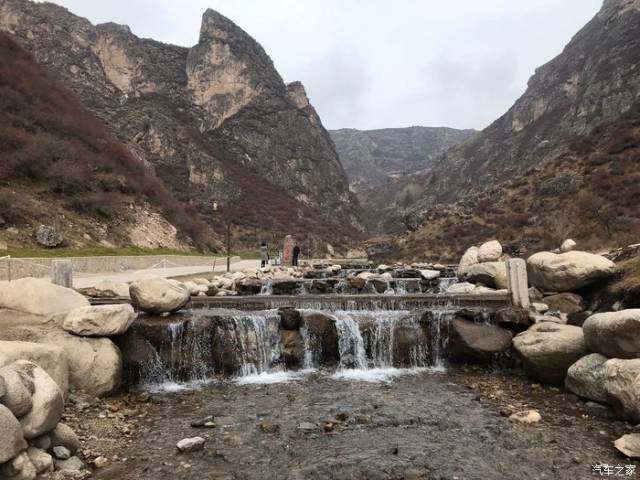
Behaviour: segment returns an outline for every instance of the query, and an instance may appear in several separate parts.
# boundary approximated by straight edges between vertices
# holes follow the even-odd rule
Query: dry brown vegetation
[[[499,238],[511,253],[525,254],[541,249],[557,248],[566,237],[574,238],[582,249],[598,250],[625,245],[640,241],[640,121],[640,104],[618,121],[601,125],[587,136],[575,139],[566,153],[536,166],[521,176],[500,185],[486,189],[446,207],[434,208],[421,219],[421,227],[404,239],[398,255],[415,259],[429,257],[456,260],[468,246],[493,238]]]
[[[178,201],[154,173],[111,136],[102,122],[85,109],[73,93],[58,83],[39,67],[30,54],[21,48],[9,35],[2,33],[0,37],[0,165],[0,213],[4,223],[13,226],[22,226],[53,213],[105,222],[122,222],[126,220],[128,206],[149,203],[175,225],[179,232],[200,247],[205,247],[209,234],[207,226],[190,206]]]

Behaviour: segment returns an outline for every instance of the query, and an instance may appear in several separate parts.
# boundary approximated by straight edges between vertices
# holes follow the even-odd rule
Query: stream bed
[[[95,478],[112,480],[121,479],[410,479],[590,479],[592,464],[632,465],[613,450],[611,442],[630,428],[622,422],[594,417],[581,400],[559,389],[532,384],[515,371],[492,372],[460,368],[436,372],[432,369],[405,370],[382,381],[360,381],[352,375],[344,379],[332,372],[307,372],[285,382],[269,384],[217,380],[198,389],[170,393],[128,394],[86,408],[96,414],[75,423],[72,403],[69,421],[84,434],[89,452],[111,459],[108,465],[94,473]],[[543,418],[537,426],[525,426],[509,422],[504,409],[536,408]],[[176,449],[177,440],[198,435],[207,440],[203,451],[181,454]],[[210,428],[191,427],[192,422],[201,423],[212,415]],[[371,371],[365,379],[377,380]]]

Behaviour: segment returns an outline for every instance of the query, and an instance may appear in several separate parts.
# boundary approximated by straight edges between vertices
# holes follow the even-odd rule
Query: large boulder
[[[505,262],[487,262],[485,263],[478,263],[467,268],[464,277],[468,283],[481,283],[489,287],[499,289],[508,289],[506,266]]]
[[[479,263],[478,256],[479,247],[472,246],[465,252],[459,262],[458,269],[458,274],[459,278],[463,278],[464,275],[469,267],[478,263]]]
[[[565,384],[566,388],[578,396],[602,403],[607,403],[607,395],[604,386],[604,364],[608,359],[604,356],[598,353],[594,353],[581,358],[568,369]]]
[[[63,422],[59,422],[53,430],[49,434],[50,441],[52,447],[62,446],[68,449],[73,456],[81,446],[81,442],[74,430]]]
[[[24,357],[42,366],[57,382],[61,375],[57,372],[57,368],[65,368],[64,381],[60,381],[63,392],[67,391],[69,385],[72,390],[81,390],[96,396],[102,396],[110,394],[118,388],[121,382],[122,372],[122,363],[120,351],[109,338],[100,338],[82,337],[71,334],[58,327],[53,326],[31,325],[26,319],[26,324],[13,325],[0,330],[0,340],[12,340],[7,342],[0,342],[0,359],[5,351],[2,346],[6,343],[10,346],[27,342],[48,349],[52,348],[59,352],[55,358],[60,359],[48,363],[35,356],[31,357]],[[4,364],[0,361],[0,367]],[[22,358],[19,356],[11,358]]]
[[[568,314],[572,314],[584,311],[586,307],[583,299],[580,295],[573,293],[567,292],[549,296],[543,298],[542,303],[546,304],[549,310],[555,311]]]
[[[63,349],[68,362],[69,370],[69,381],[71,388],[75,391],[81,391],[96,396],[107,396],[119,388],[122,378],[122,360],[120,351],[114,343],[108,338],[93,338],[76,336],[60,330],[56,330],[48,333],[43,337],[43,341],[57,344]]]
[[[22,430],[20,423],[7,407],[0,403],[0,429],[2,440],[0,443],[0,464],[4,463],[15,457],[23,450],[27,448],[27,444],[23,437]]]
[[[640,309],[631,309],[615,312],[600,313],[589,316],[583,325],[585,340],[590,350],[604,355],[610,358],[619,358],[628,359],[640,357]]]
[[[19,360],[26,360],[35,363],[47,372],[59,386],[65,396],[69,388],[69,370],[67,358],[63,349],[54,343],[48,344],[44,344],[27,341],[0,341],[0,368],[10,365]]]
[[[640,359],[627,360],[621,359],[609,359],[603,365],[602,380],[602,384],[606,393],[607,403],[611,405],[616,413],[620,416],[636,423],[640,422]]]
[[[477,257],[479,262],[494,262],[500,260],[502,253],[502,247],[499,241],[493,240],[483,244],[479,247]]]
[[[13,368],[13,363],[0,369],[0,377],[5,387],[4,395],[0,399],[0,403],[10,410],[17,419],[27,414],[32,409],[32,397],[35,388],[33,382],[29,376],[25,374],[19,369]]]
[[[542,382],[554,384],[563,384],[569,367],[588,353],[581,328],[549,322],[542,322],[534,325],[526,331],[519,334],[513,339],[513,346],[522,359],[525,370],[531,377]]]
[[[75,334],[83,336],[107,336],[120,335],[126,332],[136,318],[136,314],[132,306],[128,304],[120,304],[116,305],[108,305],[84,307],[74,310],[67,315],[62,325],[63,329]]]
[[[570,251],[558,254],[550,252],[540,252],[533,255],[527,260],[527,269],[530,284],[545,291],[564,292],[576,290],[611,276],[617,271],[613,262],[602,256],[580,251]]]
[[[131,284],[130,289],[130,295],[134,306],[143,311],[156,314],[165,313],[169,313],[177,311],[184,307],[190,301],[190,295],[188,290],[180,287],[162,278],[150,278],[136,281]]]
[[[495,325],[475,323],[475,322],[459,318],[455,318],[450,322],[449,331],[448,352],[451,359],[455,361],[474,361],[485,362],[490,360],[494,354],[500,353],[506,351],[511,347],[512,339],[512,335],[510,331]]]
[[[118,282],[112,281],[114,280],[105,279],[96,284],[94,288],[99,292],[102,292],[106,296],[110,296],[123,297],[127,298],[130,296],[129,291],[129,285],[125,283]]]
[[[55,227],[47,225],[41,225],[37,227],[35,234],[36,234],[36,241],[41,245],[45,247],[52,248],[59,246],[63,243],[64,239],[62,235]]]
[[[55,285],[45,279],[26,278],[0,284],[0,308],[4,308],[47,317],[66,314],[75,309],[89,306],[89,302],[84,296],[72,289]]]
[[[33,380],[34,388],[34,392],[32,398],[33,405],[30,411],[19,420],[22,427],[23,435],[26,439],[32,439],[44,434],[52,430],[60,420],[63,412],[64,404],[62,393],[56,382],[41,368],[32,362],[22,361],[14,363],[14,368],[19,369]]]

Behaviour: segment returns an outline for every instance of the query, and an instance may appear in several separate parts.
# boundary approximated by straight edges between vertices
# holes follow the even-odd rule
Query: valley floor
[[[494,373],[473,369],[458,369],[443,373],[422,373],[397,377],[390,383],[371,383],[341,380],[316,372],[297,381],[266,385],[241,385],[225,380],[188,392],[128,394],[102,401],[71,398],[66,420],[83,435],[85,452],[94,457],[102,454],[110,460],[107,466],[94,472],[95,478],[107,480],[142,479],[381,479],[593,479],[591,465],[606,464],[617,466],[638,465],[618,454],[611,442],[629,431],[630,424],[592,416],[584,402],[560,389],[532,384],[515,371]],[[536,427],[511,423],[507,417],[514,410],[536,408],[543,418]],[[199,435],[207,440],[204,451],[179,454],[175,445],[180,439]],[[214,415],[213,428],[191,428],[190,423]],[[637,478],[635,474],[617,478]]]

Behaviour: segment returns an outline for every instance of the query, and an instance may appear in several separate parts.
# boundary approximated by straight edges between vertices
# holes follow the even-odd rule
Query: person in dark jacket
[[[292,264],[294,267],[299,265],[298,261],[300,252],[301,251],[299,246],[296,244],[293,249],[292,254]]]
[[[266,242],[262,242],[260,248],[261,267],[263,267],[268,266],[269,260],[268,248]]]

